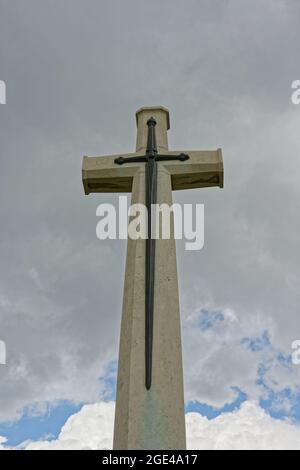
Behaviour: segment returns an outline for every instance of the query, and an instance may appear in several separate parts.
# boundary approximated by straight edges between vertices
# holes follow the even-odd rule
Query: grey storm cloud
[[[185,366],[186,398],[219,406],[234,398],[234,386],[257,398],[261,393],[256,384],[258,366],[263,362],[273,363],[275,350],[290,354],[291,343],[300,335],[299,208],[300,107],[291,104],[291,82],[300,78],[299,57],[300,3],[292,0],[154,1],[122,1],[68,0],[63,2],[0,0],[0,77],[7,85],[7,105],[0,105],[0,338],[7,344],[7,366],[0,366],[0,420],[16,419],[24,409],[43,409],[44,404],[64,399],[80,402],[94,401],[104,396],[105,388],[99,378],[104,376],[109,364],[117,358],[126,244],[122,241],[100,241],[96,239],[96,207],[101,202],[117,202],[117,195],[84,196],[81,180],[81,159],[83,154],[96,155],[133,151],[135,143],[135,110],[141,106],[163,104],[171,111],[170,149],[223,148],[225,171],[225,189],[185,191],[173,195],[176,202],[199,202],[205,204],[205,248],[197,253],[185,252],[183,243],[178,242],[178,258]],[[244,337],[261,335],[267,329],[274,349],[254,354],[240,346]],[[222,322],[206,333],[198,328],[197,318],[202,308],[227,312]],[[300,367],[287,372],[279,367],[272,367],[270,379],[282,386],[299,387]]]

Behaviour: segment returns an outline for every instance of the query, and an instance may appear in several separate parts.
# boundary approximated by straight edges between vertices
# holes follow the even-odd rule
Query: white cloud
[[[188,413],[186,417],[187,437],[187,449],[211,450],[300,450],[300,427],[287,421],[277,420],[267,415],[265,411],[253,402],[245,402],[239,410],[229,413],[224,413],[211,421],[197,413]],[[80,411],[69,418],[63,427],[57,440],[24,443],[23,448],[30,450],[65,450],[69,449],[80,450],[89,449],[96,450],[111,449],[113,432],[114,402],[102,403],[86,405]],[[0,449],[5,449],[5,438],[0,438]]]
[[[110,402],[109,403],[101,402],[101,403],[86,405],[77,413],[70,417],[64,425],[57,440],[36,442],[30,443],[25,449],[36,450],[44,449],[51,450],[74,449],[90,449],[94,450],[99,449],[108,449],[112,447],[112,442],[114,415],[114,403]]]
[[[0,450],[4,450],[5,448],[5,444],[7,440],[5,437],[1,436],[0,437]]]
[[[245,402],[238,411],[224,414],[210,421],[206,418],[197,413],[191,413],[187,414],[187,431],[188,447],[192,449],[215,450],[300,450],[300,427],[292,424],[287,421],[276,420],[265,413],[265,411],[253,402]]]

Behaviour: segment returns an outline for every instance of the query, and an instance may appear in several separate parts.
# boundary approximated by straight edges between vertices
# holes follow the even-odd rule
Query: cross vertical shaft
[[[146,152],[144,156],[125,157],[119,157],[115,159],[115,163],[119,165],[123,165],[127,163],[141,162],[145,162],[146,166],[145,180],[146,194],[146,205],[148,218],[147,221],[147,230],[148,234],[146,242],[145,283],[145,385],[147,390],[150,389],[152,381],[152,361],[153,339],[154,298],[155,272],[155,245],[156,241],[152,232],[152,217],[155,213],[153,209],[155,207],[157,198],[157,161],[185,161],[189,159],[188,154],[181,153],[178,155],[162,155],[157,153],[156,138],[155,128],[156,124],[155,118],[151,117],[147,122],[148,129],[147,144]]]
[[[152,239],[144,240],[128,240],[120,345],[116,413],[115,418],[114,449],[185,449],[185,430],[182,359],[175,241],[172,232],[169,240]],[[164,147],[158,146],[161,152],[167,152],[167,136],[162,134],[162,129],[167,130],[167,111],[148,109],[138,114],[138,134],[139,153],[150,153],[148,163],[142,164],[133,179],[132,194],[132,204],[144,202],[148,206],[149,200],[172,205],[172,185],[170,175],[163,166],[155,161],[156,152],[150,152],[163,141]],[[154,295],[146,298],[146,286],[153,283]],[[151,132],[151,125],[156,127],[158,138],[155,142],[155,132]],[[149,133],[145,133],[148,129],[147,123],[153,116],[155,121],[149,125]],[[146,258],[148,263],[153,263],[153,269],[147,269]],[[139,138],[139,131],[143,133],[144,139]],[[154,319],[148,314],[154,311]]]

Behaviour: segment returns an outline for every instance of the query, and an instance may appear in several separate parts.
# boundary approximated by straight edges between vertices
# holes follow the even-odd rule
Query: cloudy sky
[[[7,344],[7,365],[0,365],[0,447],[106,448],[111,446],[116,374],[126,243],[122,241],[98,241],[95,235],[97,205],[101,202],[117,202],[118,194],[84,196],[81,180],[82,155],[116,154],[135,150],[135,110],[141,106],[163,105],[171,109],[170,149],[213,149],[222,146],[225,169],[225,188],[174,192],[175,202],[205,203],[205,248],[198,252],[185,251],[183,241],[177,244],[183,342],[188,441],[189,448],[243,448],[300,447],[300,366],[291,364],[292,342],[300,338],[300,271],[299,267],[300,201],[300,106],[291,103],[291,83],[300,78],[300,3],[296,0],[151,0],[63,0],[0,0],[0,80],[7,82],[6,105],[0,105],[0,339]]]

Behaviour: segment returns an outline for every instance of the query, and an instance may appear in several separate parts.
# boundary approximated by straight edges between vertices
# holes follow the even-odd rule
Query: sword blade
[[[153,328],[154,306],[154,292],[155,270],[155,238],[152,238],[152,204],[156,204],[157,192],[157,165],[154,159],[149,159],[146,165],[146,205],[148,213],[148,236],[146,240],[146,258],[145,293],[145,363],[145,385],[147,390],[151,389],[152,377],[152,361],[153,339]]]

